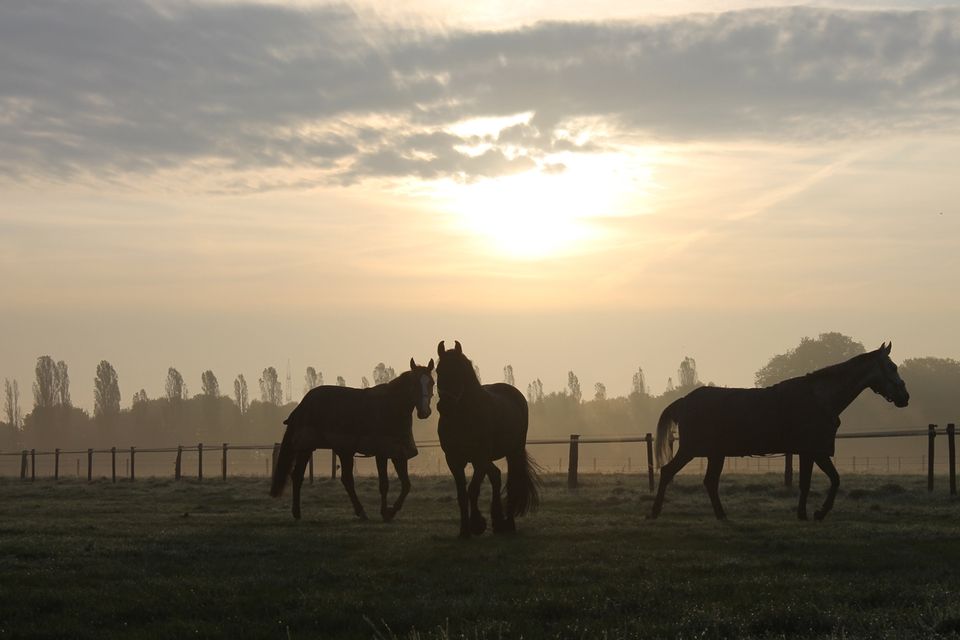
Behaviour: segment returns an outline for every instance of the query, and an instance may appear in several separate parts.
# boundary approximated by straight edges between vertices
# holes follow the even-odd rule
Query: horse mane
[[[446,352],[458,358],[460,362],[461,366],[464,370],[464,381],[467,386],[481,386],[480,381],[476,374],[476,371],[471,360],[467,356],[462,353],[458,353],[455,351]]]
[[[848,369],[853,365],[862,365],[872,357],[876,355],[877,351],[870,351],[855,356],[845,361],[824,367],[801,376],[802,379],[815,380],[832,377],[836,375],[846,373]]]

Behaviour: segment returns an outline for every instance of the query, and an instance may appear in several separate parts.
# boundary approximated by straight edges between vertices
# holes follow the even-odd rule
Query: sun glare
[[[605,234],[600,218],[642,213],[640,200],[649,177],[649,169],[637,170],[636,159],[622,154],[568,154],[551,158],[551,163],[561,163],[565,168],[558,172],[536,170],[514,175],[482,180],[467,184],[446,182],[435,186],[434,197],[444,210],[456,213],[456,226],[482,239],[496,254],[516,259],[539,259],[560,255],[601,249],[600,243]]]

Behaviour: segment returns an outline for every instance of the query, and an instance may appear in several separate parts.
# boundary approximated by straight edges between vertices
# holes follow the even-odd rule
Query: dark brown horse
[[[306,466],[314,449],[332,449],[340,459],[342,483],[350,499],[357,517],[365,520],[367,516],[355,492],[353,472],[353,457],[358,453],[376,457],[381,498],[381,516],[384,521],[390,521],[401,508],[410,488],[407,461],[418,453],[412,434],[412,412],[415,408],[420,420],[430,416],[434,383],[432,373],[435,362],[431,359],[427,367],[417,365],[411,358],[410,369],[390,382],[366,389],[332,386],[320,386],[310,390],[284,422],[287,426],[274,470],[270,495],[277,498],[282,494],[288,478],[293,478],[293,517],[300,519],[300,492]],[[387,458],[392,461],[401,483],[401,491],[393,507],[387,505],[388,487]]]
[[[831,510],[839,485],[839,475],[831,460],[841,412],[864,390],[869,388],[898,407],[906,407],[910,398],[906,387],[889,355],[892,345],[884,344],[878,349],[800,377],[789,379],[767,388],[751,389],[700,387],[669,405],[662,413],[657,426],[657,464],[669,457],[669,438],[673,424],[678,424],[679,446],[674,458],[662,466],[659,484],[650,517],[656,518],[661,510],[667,485],[680,470],[695,457],[708,457],[704,483],[717,519],[726,518],[717,493],[725,457],[785,453],[799,454],[800,495],[797,515],[802,520],[807,519],[806,505],[814,462],[829,477],[831,485],[823,507],[813,515],[819,521]]]
[[[463,353],[460,343],[455,341],[455,348],[447,352],[442,341],[438,345],[437,379],[439,422],[438,433],[448,466],[455,480],[460,517],[460,537],[465,538],[483,533],[487,525],[478,508],[478,497],[485,476],[489,476],[492,489],[491,516],[493,533],[515,532],[515,517],[536,510],[539,503],[536,469],[525,448],[528,425],[528,407],[525,397],[514,386],[504,383],[481,385],[470,360]],[[505,457],[507,462],[506,507],[505,513],[501,501],[501,472],[494,462]],[[468,462],[475,470],[468,492],[464,469]]]

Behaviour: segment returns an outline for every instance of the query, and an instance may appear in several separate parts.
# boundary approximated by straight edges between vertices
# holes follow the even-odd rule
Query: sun
[[[638,195],[638,175],[627,167],[633,164],[619,154],[569,154],[569,157],[555,157],[551,166],[562,166],[563,170],[546,171],[541,169],[464,184],[449,182],[435,186],[435,197],[441,208],[455,214],[454,224],[483,241],[495,254],[512,259],[535,260],[596,249],[604,235],[601,218],[624,215],[630,211],[630,201]]]

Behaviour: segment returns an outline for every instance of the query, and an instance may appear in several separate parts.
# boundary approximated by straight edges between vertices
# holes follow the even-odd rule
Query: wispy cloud
[[[348,182],[383,176],[471,180],[532,169],[557,170],[549,155],[559,150],[589,153],[611,140],[832,139],[901,130],[956,130],[960,118],[960,10],[886,11],[780,8],[669,18],[651,22],[544,23],[509,30],[484,32],[420,30],[373,22],[340,5],[298,9],[253,4],[159,4],[138,0],[102,0],[86,3],[42,0],[0,6],[0,172],[10,178],[56,179],[80,175],[142,174],[192,164],[217,165],[224,174],[274,169],[316,172],[312,181]],[[484,137],[453,134],[456,122],[530,112],[530,120]],[[587,116],[608,122],[610,139],[578,140],[572,124]]]

